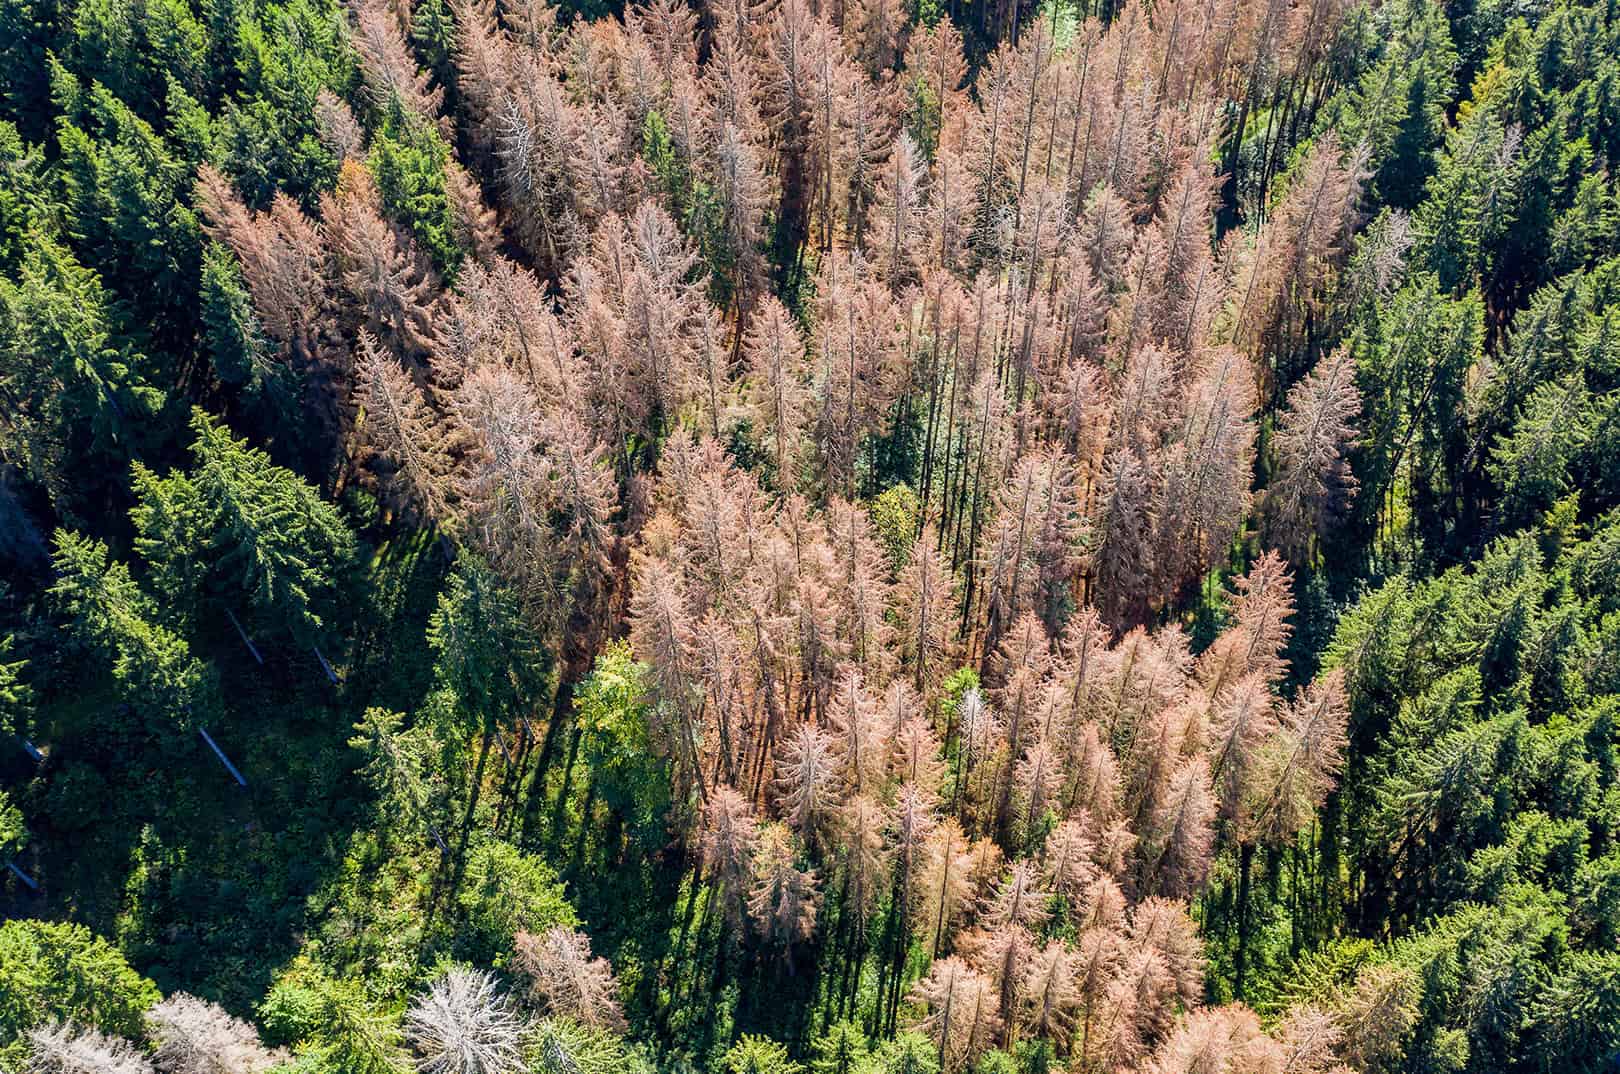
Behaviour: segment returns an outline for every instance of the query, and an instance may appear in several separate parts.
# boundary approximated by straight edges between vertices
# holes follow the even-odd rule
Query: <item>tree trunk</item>
[[[494,733],[492,722],[487,719],[471,784],[467,809],[455,856],[454,870],[448,896],[453,899],[459,888],[465,865],[465,858],[480,796],[482,781]]]
[[[1247,947],[1249,931],[1249,911],[1252,863],[1254,847],[1251,843],[1240,844],[1239,859],[1239,877],[1237,914],[1238,942],[1234,960],[1234,998],[1241,1002],[1244,998],[1247,963]]]

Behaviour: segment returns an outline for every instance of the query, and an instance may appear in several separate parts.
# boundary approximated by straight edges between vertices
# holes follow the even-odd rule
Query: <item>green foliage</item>
[[[978,670],[971,667],[960,667],[945,679],[942,687],[941,712],[948,717],[954,713],[963,695],[967,690],[979,688],[981,684]]]
[[[489,727],[498,719],[513,719],[542,692],[548,668],[548,656],[525,619],[514,595],[487,567],[470,555],[462,555],[448,580],[428,625],[427,639],[436,657],[436,668],[441,684],[450,692],[463,716],[480,717],[479,722]]]
[[[999,1049],[993,1049],[980,1057],[975,1069],[981,1074],[1019,1074],[1019,1065],[1012,1055]]]
[[[1365,38],[1356,42],[1367,48],[1359,78],[1331,99],[1317,116],[1318,130],[1337,129],[1343,145],[1365,144],[1369,154],[1371,201],[1407,210],[1418,204],[1433,166],[1432,153],[1445,136],[1446,108],[1455,95],[1454,73],[1459,62],[1444,11],[1418,1],[1383,5],[1369,15]]]
[[[42,157],[38,149],[25,143],[15,126],[0,120],[0,202],[0,263],[8,274],[16,272],[24,260],[34,238],[33,229],[49,220],[48,211],[50,200]]]
[[[451,4],[444,0],[423,0],[414,7],[410,24],[412,40],[426,70],[432,73],[435,81],[449,93],[455,85],[456,75],[454,60],[456,27]]]
[[[110,559],[106,544],[58,530],[53,559],[57,580],[49,592],[68,621],[72,636],[109,669],[122,697],[150,733],[163,733],[205,721],[218,702],[211,674],[191,653],[187,642],[157,621],[152,601],[136,586],[126,565]]]
[[[215,155],[215,131],[212,117],[202,104],[171,77],[168,86],[168,108],[166,118],[169,138],[178,157],[189,170],[199,164],[211,161]]]
[[[755,1035],[744,1035],[725,1054],[722,1060],[722,1067],[729,1074],[801,1074],[802,1066],[789,1058],[786,1048],[781,1044],[771,1039]]]
[[[446,190],[445,170],[450,151],[437,130],[427,122],[406,112],[396,100],[387,108],[383,122],[371,142],[370,165],[385,209],[392,218],[407,227],[441,276],[451,282],[466,252],[457,245],[454,217]]]
[[[6,116],[15,121],[31,142],[43,141],[50,129],[51,119],[47,57],[51,36],[41,32],[42,28],[56,23],[60,16],[60,5],[54,0],[0,0],[0,102]]]
[[[0,1058],[18,1059],[19,1039],[31,1028],[56,1020],[68,1020],[115,1035],[141,1037],[145,1011],[160,997],[153,983],[133,970],[116,948],[80,925],[18,919],[0,924]]]
[[[156,307],[148,320],[153,337],[167,349],[186,345],[195,331],[189,299],[196,293],[200,253],[200,228],[192,211],[179,200],[189,188],[194,164],[174,156],[152,127],[104,87],[95,83],[83,98],[82,114],[69,113],[60,120],[58,134],[68,231],[84,258],[129,299]]]
[[[0,278],[0,389],[11,403],[0,437],[6,456],[49,493],[54,508],[68,521],[76,521],[104,490],[101,477],[113,468],[120,471],[150,436],[151,423],[164,406],[165,394],[152,384],[149,360],[118,332],[113,320],[112,301],[97,275],[77,262],[64,247],[44,232],[29,231],[24,258],[15,275]]]
[[[272,464],[266,453],[249,447],[199,409],[192,416],[194,469],[161,478],[137,463],[133,479],[139,503],[132,514],[138,534],[136,544],[169,598],[182,602],[213,598],[230,602],[243,595],[279,629],[306,643],[319,635],[336,589],[354,559],[354,539],[337,511],[295,473]]]
[[[1491,907],[1471,905],[1435,922],[1432,927],[1396,948],[1395,961],[1416,971],[1425,985],[1418,1033],[1406,1056],[1412,1070],[1438,1070],[1463,1060],[1463,1070],[1508,1070],[1521,1050],[1522,1021],[1517,1013],[1533,1006],[1547,979],[1547,967],[1558,963],[1564,945],[1563,918],[1547,893],[1525,885],[1508,892],[1503,903]]]
[[[1564,381],[1540,385],[1534,390],[1520,412],[1512,432],[1493,448],[1489,472],[1502,491],[1503,500],[1500,508],[1505,521],[1522,524],[1543,514],[1569,487],[1570,469],[1579,452],[1587,446],[1597,421],[1589,393],[1577,376]]]
[[[1490,256],[1493,247],[1503,240],[1512,222],[1510,195],[1517,176],[1512,163],[1517,157],[1516,135],[1490,110],[1479,109],[1448,135],[1448,147],[1415,220],[1425,248],[1425,262],[1438,276],[1443,288],[1448,290],[1466,286],[1476,278]]]
[[[290,365],[278,360],[272,344],[265,336],[235,255],[223,244],[211,241],[204,249],[201,272],[199,317],[202,343],[215,375],[226,386],[238,389],[263,428],[287,428],[298,418],[296,405],[297,379]]]
[[[906,565],[919,531],[921,504],[916,494],[908,485],[901,483],[888,488],[872,502],[871,513],[876,537],[886,552],[892,569],[897,572]]]
[[[1567,489],[1579,489],[1586,519],[1612,506],[1618,489],[1604,476],[1613,465],[1615,414],[1613,343],[1614,184],[1597,162],[1616,148],[1612,64],[1590,65],[1576,57],[1613,54],[1614,24],[1580,2],[1515,7],[1487,0],[1448,12],[1450,28],[1431,5],[1391,5],[1350,24],[1349,39],[1370,54],[1357,82],[1326,105],[1317,123],[1366,139],[1377,202],[1412,209],[1413,242],[1404,270],[1382,286],[1399,286],[1392,299],[1358,288],[1362,308],[1346,326],[1346,338],[1357,353],[1366,422],[1356,461],[1360,541],[1371,541],[1383,564],[1429,570],[1476,555],[1493,532],[1530,525]],[[1399,220],[1383,215],[1365,233],[1357,256],[1366,267],[1398,248]],[[1453,68],[1460,70],[1466,97],[1455,105],[1455,122],[1434,154]]]
[[[354,728],[358,733],[348,741],[351,747],[361,752],[365,762],[359,773],[374,795],[382,831],[413,831],[428,821],[429,792],[427,767],[432,744],[430,736],[424,728],[403,729],[403,715],[372,707]]]
[[[326,318],[287,361],[268,342],[237,256],[200,227],[191,190],[199,164],[217,165],[257,211],[281,193],[313,211],[340,168],[318,125],[322,90],[355,107],[385,212],[450,285],[469,279],[446,178],[459,152],[470,177],[504,182],[501,120],[474,114],[458,4],[424,0],[392,13],[448,103],[442,128],[362,86],[350,6],[315,0],[0,0],[0,553],[8,569],[0,643],[0,724],[48,748],[43,766],[4,746],[0,863],[25,847],[46,883],[42,913],[89,922],[119,948],[74,925],[0,924],[0,1067],[20,1069],[26,1028],[59,1016],[134,1037],[157,989],[129,966],[256,1016],[302,1073],[402,1074],[411,1067],[398,1016],[450,959],[504,968],[515,931],[583,926],[617,973],[634,1040],[550,1016],[525,1041],[530,1070],[575,1074],[664,1069],[810,1074],[939,1074],[938,1045],[900,1027],[899,1003],[934,951],[905,922],[909,892],[882,890],[861,929],[841,888],[853,859],[786,847],[821,885],[816,932],[785,959],[768,956],[696,866],[699,841],[673,824],[654,672],[621,637],[636,542],[662,540],[666,494],[626,459],[624,529],[592,601],[534,586],[478,540],[475,506],[443,527],[443,544],[380,509],[368,445],[356,439],[329,470],[293,472],[230,430],[287,451],[313,408],[348,415],[353,324]],[[1338,1014],[1376,973],[1390,973],[1387,1041],[1358,1060],[1368,1070],[1523,1072],[1596,1068],[1620,1050],[1620,295],[1620,39],[1612,7],[1580,0],[1397,0],[1309,18],[1310,54],[1296,63],[1295,22],[1207,121],[1231,125],[1222,222],[1258,228],[1289,162],[1330,129],[1365,173],[1352,249],[1309,260],[1335,286],[1291,310],[1302,355],[1350,349],[1360,392],[1352,522],[1324,541],[1320,570],[1296,575],[1291,668],[1343,670],[1353,713],[1344,782],[1300,838],[1257,854],[1247,997],[1270,1019],[1299,998]],[[963,512],[960,592],[981,603],[998,466],[1049,434],[1058,368],[1040,365],[1041,406],[962,422],[956,390],[934,444],[908,335],[884,435],[863,445],[859,489],[892,570],[906,566],[923,526]],[[679,127],[683,98],[715,87],[662,83],[674,58],[651,34],[598,85],[597,39],[553,41],[573,115],[597,122],[633,117],[610,141],[626,195],[659,198],[703,260],[693,277],[728,319],[749,305],[702,142]],[[1097,359],[1111,393],[1125,371],[1063,328],[1062,271],[1009,287],[1043,242],[1002,167],[958,210],[976,236],[959,281],[986,270],[957,324],[975,329],[975,375],[995,384],[1027,356]],[[825,652],[828,679],[849,654],[772,609],[741,669],[793,707],[745,752],[761,817],[779,819],[770,752],[806,714],[822,727],[827,697],[779,677],[787,662]],[[889,101],[928,162],[1018,156],[1017,119],[950,132],[930,80],[896,69]],[[807,246],[803,190],[767,207],[769,274],[806,329],[839,227]],[[1022,79],[1022,61],[982,65],[1000,37],[1037,18],[1072,55],[1086,14],[1120,22],[1115,4],[958,11],[973,66]],[[1102,158],[1140,225],[1167,220],[1165,146],[1097,145],[1075,120],[1092,185]],[[1231,994],[1234,858],[1224,853],[1198,910],[1212,999]],[[1006,455],[946,505],[914,493],[923,453],[987,451]],[[976,1060],[973,1074],[1043,1074],[1066,1060],[1043,1041],[1015,1041]],[[951,761],[960,698],[980,677],[964,666],[923,701]],[[1064,66],[1043,124],[1061,130],[1107,76]],[[1162,328],[1132,252],[1104,283],[1111,312],[1151,310]],[[545,209],[576,253],[603,217],[553,190]],[[775,488],[746,414],[726,414],[733,456]],[[404,356],[435,409],[457,394],[457,372]],[[187,734],[207,724],[251,778],[238,789]],[[498,24],[514,40],[547,32],[545,11],[503,6]],[[846,154],[852,130],[836,123],[832,182],[885,159]],[[1108,475],[1074,444],[1080,492],[1094,500]],[[314,675],[305,646],[319,643],[346,672],[340,685]],[[592,407],[622,390],[586,352]],[[555,428],[535,450],[549,481],[563,479]],[[1147,820],[1163,803],[1130,786],[1124,808]],[[1158,626],[1190,623],[1186,606],[1153,604]],[[1040,939],[1079,931],[1067,901]],[[983,686],[999,713],[1002,668],[989,656]],[[807,559],[792,584],[810,595],[825,571]],[[911,23],[934,25],[942,4],[906,3]],[[1035,183],[1058,179],[1064,163],[1027,159]],[[735,602],[687,593],[696,619]],[[608,11],[592,1],[562,5],[562,21]],[[1144,765],[1134,727],[1121,771]],[[891,669],[872,663],[866,685],[880,694]],[[806,109],[771,126],[825,123]],[[225,611],[267,658],[249,657]],[[1077,563],[1073,599],[1095,598]],[[1221,616],[1206,606],[1194,650]],[[1021,780],[1016,749],[993,761]],[[771,161],[773,183],[803,162]],[[1243,530],[1231,558],[1257,551]]]
[[[1448,528],[1457,525],[1453,510],[1455,491],[1471,445],[1465,425],[1459,422],[1468,372],[1478,359],[1484,338],[1484,309],[1477,293],[1454,299],[1444,297],[1434,276],[1412,277],[1396,294],[1367,315],[1351,345],[1357,357],[1358,384],[1363,400],[1365,436],[1355,464],[1361,486],[1355,506],[1364,533],[1371,531],[1396,495],[1404,495],[1407,518],[1405,544],[1431,548],[1448,540]],[[1388,217],[1363,238],[1363,253],[1370,258],[1388,241]]]
[[[298,1062],[292,1069],[309,1074],[401,1074],[410,1067],[402,1051],[397,1020],[377,1009],[354,982],[331,979],[306,964],[299,964],[274,985],[259,1011],[269,1039],[278,1043],[297,1043]]]
[[[646,114],[641,134],[641,156],[669,202],[672,214],[683,233],[695,245],[708,269],[710,299],[721,308],[729,307],[736,298],[741,281],[737,277],[738,266],[725,239],[722,207],[716,194],[708,182],[693,173],[690,162],[680,150],[662,113],[654,109]]]
[[[902,1032],[883,1042],[871,1056],[862,1070],[864,1074],[939,1074],[940,1068],[938,1046],[922,1034],[914,1031]]]
[[[651,1074],[652,1064],[640,1053],[627,1047],[624,1041],[610,1032],[580,1024],[567,1018],[552,1017],[542,1020],[534,1029],[528,1049],[530,1068],[536,1074]]]
[[[934,81],[913,74],[906,77],[902,84],[905,95],[905,128],[925,160],[932,161],[936,156],[942,123],[941,103]],[[921,0],[921,2],[932,6],[932,0]]]
[[[267,352],[268,347],[235,256],[222,243],[209,243],[204,253],[201,280],[201,318],[205,339],[216,375],[227,384],[242,384],[260,391],[271,373]]]
[[[649,694],[652,686],[651,667],[636,660],[629,645],[623,641],[608,646],[598,657],[591,675],[577,687],[574,697],[575,721],[581,735],[581,750],[592,774],[592,791],[601,802],[629,823],[649,846],[658,844],[671,795],[668,765],[660,761],[650,734]]]
[[[1578,5],[1560,5],[1533,24],[1512,22],[1497,37],[1467,100],[1458,108],[1458,123],[1439,158],[1436,173],[1417,216],[1427,258],[1446,286],[1456,286],[1489,266],[1545,264],[1556,218],[1573,204],[1591,166],[1594,148],[1613,148],[1612,123],[1592,101],[1607,96],[1612,73],[1578,59],[1587,55],[1612,55],[1615,31],[1611,20],[1590,18]],[[1487,284],[1502,296],[1547,279],[1532,272],[1527,280],[1513,280],[1493,267]]]
[[[1351,910],[1358,920],[1386,923],[1404,937],[1387,956],[1421,981],[1419,1015],[1404,1069],[1485,1071],[1535,1069],[1536,1057],[1567,1048],[1582,1054],[1620,1042],[1620,1021],[1600,1019],[1613,994],[1587,976],[1618,935],[1615,867],[1608,852],[1616,827],[1614,698],[1594,695],[1582,670],[1603,603],[1584,600],[1577,587],[1607,594],[1605,565],[1617,538],[1609,518],[1588,532],[1565,514],[1548,516],[1557,534],[1528,533],[1494,542],[1478,562],[1416,586],[1400,579],[1363,598],[1344,618],[1324,663],[1345,669],[1359,748],[1344,790],[1353,879],[1362,894]],[[1550,1011],[1554,1002],[1583,1003],[1599,1018],[1576,1027],[1562,1015],[1528,1024],[1524,1011]]]
[[[0,726],[20,733],[24,725],[24,718],[33,706],[33,689],[23,676],[27,664],[26,660],[9,661],[5,658],[14,655],[15,635],[0,635]]]
[[[83,76],[101,83],[134,108],[153,119],[161,113],[165,89],[170,76],[194,94],[205,86],[206,33],[183,0],[89,0],[75,6],[71,34],[71,47],[74,66]]]
[[[1589,516],[1614,505],[1620,486],[1604,476],[1614,461],[1616,404],[1620,399],[1620,366],[1614,338],[1615,316],[1614,301],[1620,281],[1620,262],[1610,260],[1589,271],[1577,272],[1536,292],[1509,339],[1506,360],[1485,391],[1487,426],[1497,437],[1487,469],[1501,496],[1498,509],[1503,525],[1520,526],[1536,520],[1567,489],[1579,487],[1581,512]]]
[[[470,961],[486,965],[510,950],[515,932],[541,933],[556,925],[574,927],[580,923],[552,869],[540,857],[524,852],[504,841],[492,840],[478,846],[470,853],[458,899],[465,923],[457,938]]]
[[[339,162],[321,141],[317,121],[317,96],[323,87],[346,97],[359,85],[358,63],[346,39],[343,22],[323,0],[289,0],[254,4],[231,22],[221,8],[219,48],[231,57],[238,86],[219,116],[219,143],[224,166],[253,206],[263,206],[278,188],[312,204],[314,195],[335,183]]]
[[[1550,981],[1531,1012],[1534,1047],[1547,1065],[1568,1064],[1571,1069],[1600,1069],[1603,1062],[1611,1062],[1620,1041],[1620,951],[1575,954],[1564,971]]]
[[[22,814],[12,803],[9,796],[4,790],[0,790],[0,862],[9,861],[26,845],[28,833]]]
[[[857,1024],[849,1021],[841,1021],[828,1027],[824,1034],[813,1042],[809,1067],[810,1074],[856,1074],[864,1069],[869,1060],[869,1053],[864,1033]]]

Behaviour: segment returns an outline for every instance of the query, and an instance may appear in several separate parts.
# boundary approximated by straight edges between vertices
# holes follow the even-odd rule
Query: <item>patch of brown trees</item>
[[[870,955],[869,920],[886,897],[901,913],[900,958],[880,972],[889,1025],[909,1003],[952,1071],[984,1049],[1039,1035],[1084,1069],[1193,1070],[1218,1049],[1251,1070],[1322,1070],[1358,1026],[1345,1012],[1295,1011],[1269,1036],[1243,1008],[1203,1010],[1200,947],[1184,901],[1201,890],[1217,840],[1251,850],[1292,840],[1335,781],[1344,742],[1344,691],[1333,677],[1287,702],[1278,695],[1292,604],[1285,562],[1270,552],[1235,584],[1228,629],[1196,659],[1178,626],[1146,627],[1199,589],[1252,517],[1273,546],[1304,562],[1355,490],[1342,455],[1357,435],[1359,400],[1345,352],[1326,354],[1285,394],[1355,225],[1364,151],[1319,138],[1253,227],[1215,239],[1216,159],[1229,115],[1310,74],[1341,7],[1235,0],[1128,3],[1059,43],[1045,21],[1021,26],[969,80],[961,37],[948,21],[910,27],[895,0],[652,3],[565,28],[545,3],[456,6],[454,114],[413,61],[399,11],[365,0],[352,27],[369,93],[458,144],[444,182],[462,262],[448,288],[400,220],[389,219],[365,162],[365,131],[341,101],[323,96],[319,115],[342,175],[313,215],[282,196],[255,213],[207,166],[197,195],[211,234],[235,251],[268,345],[298,374],[340,479],[373,482],[392,506],[488,559],[562,651],[564,684],[583,676],[601,638],[624,628],[652,672],[654,736],[676,771],[675,825],[733,931],[790,952],[820,929],[827,884],[840,890],[839,945],[856,961]],[[612,1019],[587,951],[563,934],[524,940],[536,988]],[[898,534],[879,533],[863,499],[878,491],[881,446],[898,437],[914,444],[917,511]],[[1073,942],[1034,939],[1055,898],[1077,925]],[[905,947],[921,939],[938,958],[921,982],[905,981]],[[1255,492],[1262,412],[1272,416],[1263,488]],[[976,667],[983,688],[946,691],[948,675]]]

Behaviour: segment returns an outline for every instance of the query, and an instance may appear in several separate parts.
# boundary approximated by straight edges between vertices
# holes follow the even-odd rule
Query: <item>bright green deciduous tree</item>
[[[650,718],[647,708],[652,683],[650,667],[635,660],[628,642],[611,643],[598,657],[592,674],[578,687],[574,697],[574,708],[583,754],[588,763],[595,796],[640,833],[657,839],[671,800],[668,766],[659,761],[650,736]]]

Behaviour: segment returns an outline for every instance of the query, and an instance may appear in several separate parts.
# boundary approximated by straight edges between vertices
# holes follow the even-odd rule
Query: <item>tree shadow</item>
[[[367,561],[340,605],[349,612],[330,635],[354,640],[325,654],[342,672],[341,685],[331,685],[311,652],[288,641],[253,636],[264,662],[256,660],[223,615],[213,631],[199,628],[188,639],[195,654],[217,670],[225,707],[208,732],[248,782],[240,787],[195,732],[117,733],[118,700],[110,678],[93,667],[64,667],[40,698],[40,742],[50,753],[23,793],[41,895],[8,903],[5,913],[77,921],[120,944],[133,965],[167,992],[184,989],[247,1016],[265,996],[275,970],[295,954],[308,924],[308,898],[341,867],[350,832],[365,821],[366,794],[353,775],[352,725],[370,704],[413,709],[433,679],[423,639],[445,564],[430,536],[415,535],[382,545]]]

